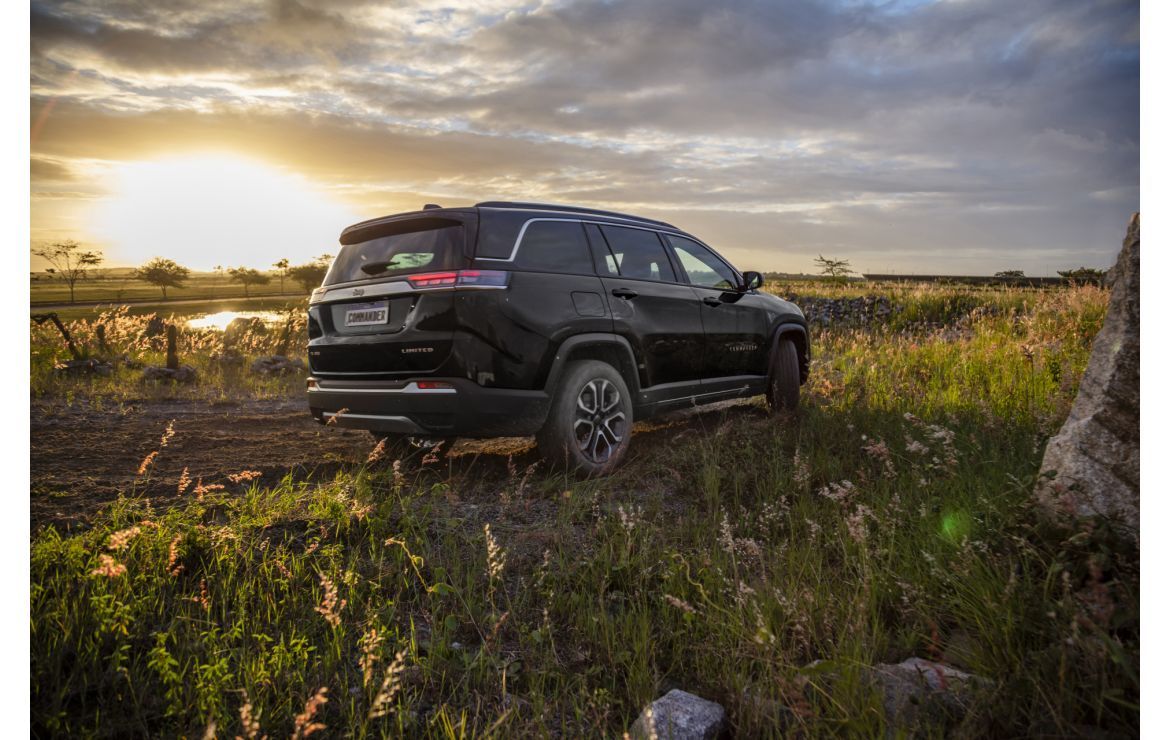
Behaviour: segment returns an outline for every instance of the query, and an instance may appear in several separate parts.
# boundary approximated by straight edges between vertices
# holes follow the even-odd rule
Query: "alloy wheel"
[[[593,462],[598,464],[607,462],[621,442],[625,433],[626,415],[621,409],[621,397],[618,388],[607,379],[598,378],[589,381],[582,387],[577,399],[573,431],[582,454]]]

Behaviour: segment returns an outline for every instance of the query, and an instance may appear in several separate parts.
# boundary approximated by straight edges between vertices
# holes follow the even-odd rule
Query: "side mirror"
[[[743,285],[742,292],[758,289],[758,288],[762,287],[764,281],[763,276],[758,272],[752,271],[743,272]]]

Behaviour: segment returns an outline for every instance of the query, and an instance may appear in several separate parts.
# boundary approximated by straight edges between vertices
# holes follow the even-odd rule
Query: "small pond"
[[[222,331],[234,320],[238,318],[250,319],[257,318],[267,324],[277,325],[287,321],[288,316],[286,312],[272,311],[222,311],[217,313],[197,315],[187,320],[186,327],[192,329],[214,329]]]

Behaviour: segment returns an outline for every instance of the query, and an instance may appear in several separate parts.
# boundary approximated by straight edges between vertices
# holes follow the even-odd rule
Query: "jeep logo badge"
[[[365,292],[363,288],[355,288],[352,292],[353,297],[354,296],[360,296],[364,295],[364,291]]]

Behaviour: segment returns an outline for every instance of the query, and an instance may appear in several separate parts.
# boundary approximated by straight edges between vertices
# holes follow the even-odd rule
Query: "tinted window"
[[[737,277],[731,269],[704,247],[693,240],[667,234],[667,239],[674,251],[690,283],[699,286],[729,290],[737,290]]]
[[[575,274],[592,274],[593,270],[590,261],[582,225],[578,222],[550,221],[535,221],[529,223],[524,232],[516,260],[516,268]]]
[[[324,285],[377,278],[420,271],[454,269],[463,266],[462,250],[464,242],[463,227],[457,225],[440,228],[395,234],[343,246],[326,275]]]
[[[623,277],[672,282],[677,280],[666,253],[656,233],[651,231],[613,226],[601,226],[600,228],[606,238],[619,274]]]

